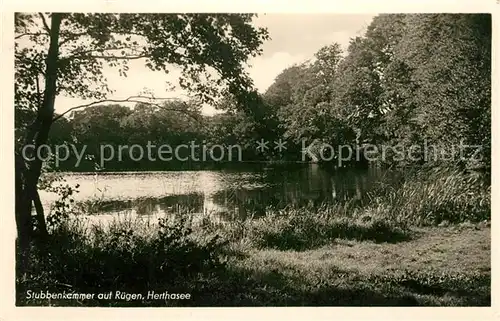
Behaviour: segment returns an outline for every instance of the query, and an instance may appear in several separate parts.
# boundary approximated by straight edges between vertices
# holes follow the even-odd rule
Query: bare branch
[[[108,59],[127,60],[132,60],[146,58],[151,57],[150,55],[146,55],[128,56],[122,56],[104,55],[96,56],[92,55],[91,58],[102,59]]]
[[[41,17],[44,27],[49,34],[51,33],[51,29],[50,29],[44,16],[43,13],[39,12],[39,16]]]
[[[25,36],[49,36],[49,34],[44,32],[39,32],[41,33],[24,33],[17,36],[15,36],[15,38],[16,40],[21,38]]]
[[[79,37],[81,36],[88,35],[88,32],[74,33],[68,32],[65,32],[61,33],[61,36],[65,36],[67,35],[67,37],[61,40],[59,44],[61,46],[66,43],[70,41],[75,40]],[[64,37],[60,37],[62,38]]]
[[[61,118],[65,115],[74,110],[89,107],[95,106],[104,103],[127,103],[125,102],[141,103],[157,107],[166,110],[174,111],[184,113],[190,117],[194,120],[199,123],[199,119],[193,115],[187,110],[166,107],[150,101],[146,101],[149,100],[178,100],[178,98],[154,98],[142,96],[131,96],[125,99],[105,99],[86,104],[73,107],[64,112],[65,113],[60,114],[53,118],[52,122],[54,122]],[[140,98],[148,100],[139,100]]]
[[[41,106],[41,99],[40,101],[41,96],[40,89],[39,78],[37,75],[36,80],[36,86],[37,94],[38,108],[42,107]]]
[[[68,42],[76,39],[79,37],[89,35],[88,32],[84,32],[74,33],[67,31],[63,32],[61,32],[61,36],[64,36],[61,38],[65,38],[60,42],[60,46]],[[111,34],[124,36],[127,35],[135,35],[139,36],[144,37],[144,35],[140,33],[131,32],[127,31],[124,32],[112,31]]]
[[[149,55],[143,54],[141,50],[136,49],[125,46],[121,47],[116,47],[97,49],[93,49],[78,51],[69,52],[69,56],[63,57],[66,59],[70,59],[79,57],[83,57],[86,54],[99,53],[103,54],[106,52],[110,51],[123,50],[127,50],[135,54],[131,56],[125,56],[103,55],[90,55],[89,58],[116,59],[136,59],[149,57]]]

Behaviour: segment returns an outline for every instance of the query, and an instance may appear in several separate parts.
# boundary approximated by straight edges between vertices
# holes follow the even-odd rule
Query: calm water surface
[[[379,169],[328,171],[322,169],[317,165],[313,164],[302,168],[285,168],[234,170],[151,172],[104,173],[75,174],[71,173],[65,174],[66,182],[71,185],[80,184],[79,191],[75,196],[75,201],[85,205],[88,213],[101,219],[122,215],[133,216],[159,216],[176,211],[181,207],[194,213],[215,215],[223,219],[232,219],[263,215],[267,207],[279,208],[288,205],[297,205],[318,204],[325,201],[336,200],[360,199],[387,173]],[[42,192],[41,196],[46,210],[59,197],[55,194]]]

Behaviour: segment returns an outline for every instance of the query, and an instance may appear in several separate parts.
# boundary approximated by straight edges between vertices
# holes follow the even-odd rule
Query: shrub
[[[319,213],[313,210],[302,209],[289,211],[276,212],[269,215],[256,221],[251,225],[249,235],[252,244],[257,247],[269,247],[284,250],[290,249],[299,250],[304,250],[324,245],[338,238],[344,239],[367,240],[378,242],[394,242],[404,240],[409,238],[408,231],[388,221],[381,219],[373,219],[367,220],[360,217],[349,217]]]
[[[384,217],[393,222],[411,225],[437,225],[444,221],[452,223],[459,223],[467,221],[478,222],[490,219],[491,204],[490,197],[491,190],[489,185],[484,183],[479,176],[467,174],[456,170],[439,169],[423,170],[418,174],[409,174],[401,179],[400,184],[386,185],[381,188],[372,192],[371,203],[366,207],[365,212],[371,212],[376,216]]]
[[[225,243],[221,241],[217,235],[194,236],[190,224],[190,220],[187,215],[179,216],[169,219],[160,219],[159,224],[154,226],[148,226],[150,233],[141,232],[141,222],[116,222],[106,226],[90,226],[76,218],[59,225],[52,232],[45,250],[33,249],[31,256],[31,270],[18,273],[18,304],[30,304],[34,302],[26,302],[21,294],[27,284],[31,290],[56,290],[59,285],[64,285],[77,292],[101,292],[118,290],[137,293],[157,288],[162,289],[184,283],[184,287],[194,278],[200,275],[212,273],[224,267],[224,259]],[[31,278],[36,274],[36,279]]]

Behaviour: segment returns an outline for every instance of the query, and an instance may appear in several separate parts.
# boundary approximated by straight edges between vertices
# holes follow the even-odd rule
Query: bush
[[[405,240],[409,238],[408,231],[403,228],[383,219],[368,219],[360,217],[350,217],[327,214],[308,209],[285,211],[272,213],[265,217],[257,220],[251,225],[249,234],[250,242],[253,245],[260,248],[267,247],[283,250],[291,249],[298,250],[303,250],[321,246],[339,238],[343,239],[368,240],[376,242],[395,242]]]
[[[437,225],[444,221],[451,223],[472,222],[478,222],[490,219],[491,215],[490,186],[482,180],[480,176],[467,174],[457,170],[438,169],[424,170],[417,174],[411,173],[402,178],[398,184],[384,185],[371,193],[370,204],[366,207],[365,211],[375,216],[383,217],[398,224],[417,225]]]
[[[30,259],[30,270],[18,274],[17,290],[18,305],[35,304],[35,302],[27,302],[22,295],[27,284],[32,291],[59,290],[61,285],[77,292],[107,292],[117,290],[136,293],[157,289],[163,290],[184,284],[184,289],[190,281],[198,276],[215,272],[224,267],[225,243],[221,241],[217,235],[194,236],[188,216],[179,215],[170,219],[162,218],[156,226],[140,226],[141,222],[116,222],[107,227],[101,225],[90,227],[78,219],[69,220],[52,231],[48,244],[43,249],[34,247]]]

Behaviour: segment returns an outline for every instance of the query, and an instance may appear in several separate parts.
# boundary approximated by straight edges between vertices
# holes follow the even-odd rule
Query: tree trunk
[[[26,166],[20,155],[16,155],[16,220],[18,239],[18,244],[21,256],[25,256],[29,249],[29,245],[33,235],[33,222],[31,216],[33,201],[37,210],[37,214],[38,226],[41,230],[42,234],[46,234],[46,228],[45,219],[38,194],[37,185],[41,173],[42,163],[40,159],[36,158]],[[45,89],[41,106],[39,106],[36,119],[30,127],[26,137],[26,144],[34,144],[36,149],[42,145],[46,144],[54,113],[54,106],[57,89],[57,78],[59,47],[59,34],[62,17],[62,13],[54,13],[51,15],[50,38],[50,43],[46,61],[45,80]]]
[[[18,255],[16,259],[17,265],[17,269],[20,271],[26,271],[27,267],[27,259],[28,251],[33,231],[31,217],[31,213],[25,211],[26,203],[27,203],[26,194],[24,190],[24,182],[23,173],[25,173],[24,167],[24,161],[21,155],[16,154],[15,161],[15,213],[17,232],[17,251]]]
[[[40,234],[41,237],[44,238],[48,236],[47,226],[46,225],[44,212],[38,190],[37,189],[34,199],[33,199],[36,212],[38,227]]]

